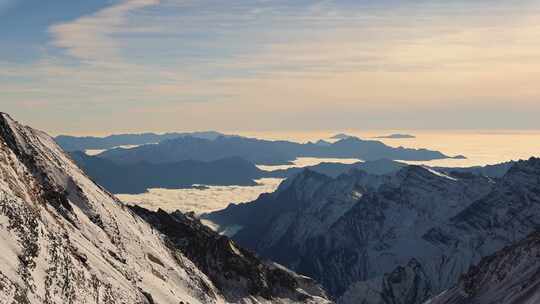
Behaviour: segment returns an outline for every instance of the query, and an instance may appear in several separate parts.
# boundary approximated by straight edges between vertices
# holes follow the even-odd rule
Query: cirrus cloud
[[[128,24],[128,19],[130,12],[147,7],[160,4],[159,0],[125,0],[118,4],[104,9],[92,15],[82,17],[74,21],[55,25],[48,29],[53,38],[52,43],[55,47],[65,49],[69,55],[84,61],[106,61],[119,58],[118,51],[120,47],[113,35],[124,32],[129,31]]]

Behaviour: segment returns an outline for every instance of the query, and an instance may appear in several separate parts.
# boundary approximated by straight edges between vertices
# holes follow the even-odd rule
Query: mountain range
[[[461,170],[439,170],[418,166],[406,166],[391,174],[376,175],[357,170],[333,178],[308,170],[284,182],[275,193],[263,195],[253,202],[239,205],[232,204],[224,210],[211,213],[204,216],[225,231],[228,226],[240,227],[232,237],[238,243],[301,273],[316,278],[341,303],[391,303],[420,304],[457,283],[462,273],[485,257],[524,238],[540,226],[540,159],[532,159],[501,165],[505,172],[494,170],[503,177],[490,177]],[[462,300],[448,303],[476,303]]]
[[[160,210],[155,212],[125,205],[87,177],[49,136],[42,132],[21,125],[2,112],[0,116],[0,246],[0,303],[139,303],[143,304],[166,303],[329,303],[324,291],[311,279],[296,274],[275,263],[261,260],[226,237],[221,236],[206,228],[198,221],[180,213],[168,214]]]
[[[163,188],[168,189],[191,188],[195,185],[210,185],[227,186],[231,185],[246,186],[257,185],[255,180],[263,178],[286,178],[301,173],[305,168],[332,177],[336,177],[353,169],[357,169],[373,174],[389,174],[407,166],[403,163],[384,159],[350,164],[334,163],[323,163],[303,168],[293,168],[270,171],[262,170],[252,163],[239,157],[232,157],[206,162],[202,161],[188,160],[170,163],[151,163],[147,162],[131,163],[118,163],[96,156],[91,156],[79,151],[68,153],[78,166],[83,169],[88,176],[112,193],[133,194],[143,193],[152,188]],[[448,170],[460,172],[468,172],[493,177],[501,177],[510,166],[511,162],[502,164],[482,167],[458,168],[437,168],[443,170]]]
[[[255,180],[263,178],[287,178],[300,173],[306,168],[293,168],[271,171],[265,171],[260,169],[254,164],[239,157],[232,157],[209,162],[190,160],[169,163],[157,164],[145,162],[121,164],[96,156],[91,156],[79,151],[68,153],[78,166],[92,179],[113,193],[132,194],[142,193],[151,188],[163,188],[168,189],[191,188],[195,185],[215,185],[226,186],[230,185],[247,186],[257,185]],[[308,169],[332,177],[336,177],[353,169],[358,169],[375,174],[384,174],[393,172],[407,165],[389,160],[360,162],[352,164],[326,163],[305,167]]]
[[[408,134],[401,134],[397,133],[395,134],[377,136],[373,138],[382,139],[412,139],[416,138],[416,136]]]
[[[259,169],[251,163],[238,157],[232,157],[208,162],[188,160],[171,163],[156,164],[145,162],[130,164],[119,164],[103,158],[87,155],[83,152],[70,152],[71,157],[82,170],[90,177],[111,192],[119,194],[134,194],[143,193],[151,188],[162,188],[169,189],[190,188],[194,185],[220,185],[227,186],[231,185],[250,186],[257,185],[254,180],[265,177],[270,177],[269,173]]]
[[[429,160],[450,158],[441,152],[424,149],[412,149],[400,147],[396,148],[388,146],[379,141],[365,140],[354,137],[345,138],[333,143],[307,143],[303,144],[287,141],[273,141],[235,136],[219,136],[213,140],[188,136],[165,140],[156,144],[144,145],[129,149],[121,148],[116,148],[105,151],[97,156],[122,164],[143,162],[156,163],[169,163],[187,160],[212,161],[225,158],[240,157],[255,164],[266,165],[284,165],[289,164],[297,158],[302,157],[331,158],[355,158],[365,160],[375,160],[383,158],[397,160]]]
[[[150,144],[154,144],[166,140],[188,136],[212,140],[220,136],[224,136],[223,134],[213,131],[209,131],[207,132],[175,133],[177,132],[161,134],[152,133],[132,134],[122,134],[112,135],[105,137],[82,137],[63,135],[55,136],[55,140],[66,152],[92,150],[106,150],[121,146],[128,146]]]

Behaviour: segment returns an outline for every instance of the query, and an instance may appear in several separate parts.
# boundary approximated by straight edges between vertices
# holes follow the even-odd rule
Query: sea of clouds
[[[283,179],[275,178],[263,178],[255,181],[259,184],[255,186],[207,186],[199,188],[183,189],[149,189],[146,193],[140,194],[116,194],[122,201],[129,204],[139,205],[151,210],[156,210],[160,208],[166,211],[171,212],[178,210],[185,212],[194,212],[198,214],[224,209],[231,203],[241,203],[253,201],[262,193],[269,193],[275,191]]]

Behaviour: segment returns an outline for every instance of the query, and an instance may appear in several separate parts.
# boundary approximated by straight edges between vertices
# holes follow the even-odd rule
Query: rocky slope
[[[246,303],[327,303],[323,292],[309,279],[295,275],[284,269],[265,265],[226,239],[191,223],[189,218],[179,215],[169,216],[162,213],[154,217],[140,210],[133,211],[88,178],[55,143],[52,138],[42,132],[20,125],[5,114],[0,114],[0,249],[0,303]],[[169,221],[182,218],[181,224],[191,228],[183,230],[184,235],[175,235],[164,229]],[[185,245],[184,241],[194,239],[206,245],[198,247],[201,251]]]
[[[232,204],[222,211],[214,212],[202,217],[217,224],[225,229],[231,226],[246,227],[240,231],[233,237],[239,242],[265,256],[272,256],[276,261],[291,265],[299,263],[299,255],[297,246],[303,245],[308,238],[325,233],[328,229],[334,223],[356,204],[358,200],[368,188],[376,188],[385,178],[367,174],[362,171],[353,170],[348,174],[335,179],[311,170],[306,170],[292,178],[283,182],[275,193],[261,195],[258,200],[251,203],[238,205]],[[276,250],[279,246],[285,246],[280,250]]]
[[[388,274],[366,282],[362,281],[353,284],[341,298],[339,303],[357,303],[359,299],[367,303],[423,303],[430,294],[435,294],[454,285],[462,273],[466,272],[470,265],[477,263],[482,258],[518,241],[539,227],[540,219],[540,159],[532,159],[515,163],[502,178],[496,182],[488,194],[468,205],[458,213],[430,228],[421,235],[420,243],[409,243],[410,246],[414,246],[418,252],[414,257],[426,276],[403,276],[397,282],[401,288],[406,287],[406,293],[417,297],[410,301],[403,301],[403,297],[385,288]],[[370,290],[371,296],[362,295],[366,289]],[[429,289],[429,293],[425,293],[426,285]],[[404,266],[398,266],[393,272]],[[406,265],[404,261],[399,265]]]
[[[297,289],[305,288],[322,298],[326,296],[322,290],[312,287],[316,286],[315,282],[306,277],[299,276],[291,272],[283,271],[282,267],[272,263],[263,263],[252,253],[238,246],[228,238],[217,234],[194,218],[179,212],[171,214],[161,210],[154,212],[138,207],[130,207],[133,211],[144,219],[165,236],[167,244],[174,250],[179,250],[192,261],[222,290],[228,299],[232,299],[236,302],[250,295],[260,295],[266,298],[271,299],[276,294],[288,295],[289,298],[308,299],[310,295],[298,293]]]
[[[263,196],[253,203],[231,206],[225,210],[206,216],[222,225],[239,225],[243,227],[233,238],[241,244],[253,249],[265,256],[276,260],[303,274],[316,278],[335,296],[341,298],[339,303],[394,303],[413,304],[422,303],[437,293],[454,285],[462,273],[482,258],[524,237],[540,225],[540,160],[534,159],[515,163],[502,178],[496,179],[466,172],[443,172],[416,166],[407,166],[393,175],[379,176],[352,172],[334,179],[309,173],[300,174],[295,180],[285,182],[276,193]],[[259,211],[264,221],[260,223],[250,219],[258,218]],[[287,248],[286,255],[278,248]]]
[[[471,267],[469,271],[460,278],[459,282],[456,286],[427,302],[426,304],[520,304],[534,304],[540,302],[540,232],[535,232],[525,239],[503,249],[492,255],[482,259],[478,265]]]

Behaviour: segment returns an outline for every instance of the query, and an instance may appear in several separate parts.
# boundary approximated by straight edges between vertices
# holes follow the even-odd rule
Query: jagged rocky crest
[[[55,143],[48,135],[17,123],[6,114],[0,114],[0,249],[0,303],[243,303],[327,303],[324,292],[311,280],[274,265],[267,265],[229,240],[210,231],[188,217],[180,214],[169,215],[163,212],[154,213],[138,208],[129,208],[88,178]]]

